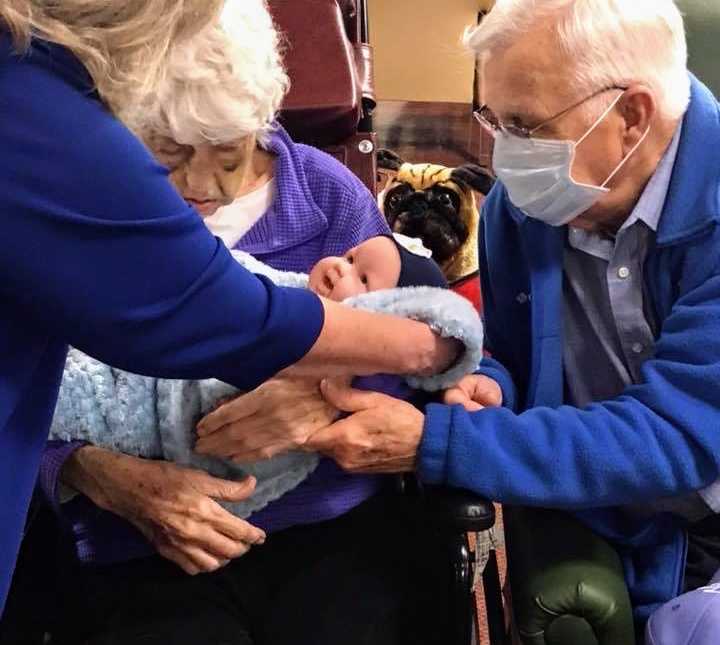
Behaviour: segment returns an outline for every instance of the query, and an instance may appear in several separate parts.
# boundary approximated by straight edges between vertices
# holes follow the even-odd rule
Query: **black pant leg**
[[[379,495],[341,518],[315,526],[297,527],[270,538],[265,546],[268,558],[264,567],[266,574],[279,582],[272,583],[266,603],[253,618],[258,645],[439,645],[447,642],[451,567],[438,537],[424,521],[421,509],[416,508],[411,500],[389,493]]]
[[[688,549],[686,565],[684,591],[691,591],[707,584],[720,569],[720,516],[713,514],[705,519],[688,527]]]
[[[54,635],[53,645],[225,645],[253,645],[247,618],[224,582],[224,571],[190,577],[173,564],[156,556],[111,566],[91,567],[77,565],[65,580],[67,584],[67,594],[61,608],[61,618]]]
[[[438,645],[445,645],[448,632],[448,605],[451,569],[441,542],[411,500],[390,493],[378,495],[342,517],[323,523],[295,527],[269,536],[267,542],[218,572],[192,577],[158,556],[108,567],[74,567],[61,583],[66,590],[61,611],[63,620],[53,645],[198,645]]]
[[[54,514],[39,496],[34,496],[29,510],[26,527],[4,613],[0,617],[0,645],[42,645],[45,633],[49,630],[56,601],[57,560],[60,541],[60,531]]]

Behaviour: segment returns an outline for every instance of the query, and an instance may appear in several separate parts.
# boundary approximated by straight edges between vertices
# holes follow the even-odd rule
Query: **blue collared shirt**
[[[670,183],[682,130],[679,126],[667,150],[629,217],[614,238],[569,227],[564,253],[563,318],[565,343],[563,354],[567,402],[578,407],[615,397],[628,385],[641,382],[640,369],[643,362],[653,355],[654,339],[657,333],[655,318],[644,292],[643,269],[648,250],[653,244]]]
[[[682,126],[680,125],[658,166],[629,217],[614,238],[570,227],[564,252],[563,319],[565,338],[563,353],[567,402],[578,407],[616,397],[628,386],[642,381],[640,369],[643,363],[654,355],[654,343],[659,331],[644,287],[643,268],[650,248],[654,244],[660,218],[666,199],[678,150]],[[720,481],[696,494],[645,504],[645,512],[669,511],[681,515],[689,520],[697,520],[708,513],[708,506],[715,511],[720,510]]]

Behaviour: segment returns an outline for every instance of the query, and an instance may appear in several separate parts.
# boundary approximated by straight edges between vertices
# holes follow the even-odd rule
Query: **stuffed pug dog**
[[[479,213],[473,190],[486,196],[495,181],[484,168],[470,164],[454,168],[431,164],[407,164],[394,153],[382,149],[378,154],[378,166],[381,171],[392,171],[378,198],[380,207],[393,232],[421,239],[443,271],[451,287],[469,299],[479,308],[480,303],[478,248]]]

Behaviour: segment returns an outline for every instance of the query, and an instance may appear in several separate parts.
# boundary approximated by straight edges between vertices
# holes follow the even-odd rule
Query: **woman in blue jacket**
[[[171,43],[190,37],[219,16],[222,0],[172,0],[146,1],[68,0],[58,4],[13,0],[0,5],[0,496],[0,611],[4,603],[29,501],[53,409],[68,343],[122,369],[151,375],[182,378],[216,377],[243,389],[252,388],[293,363],[300,374],[401,372],[429,371],[452,360],[455,345],[438,340],[425,325],[351,311],[323,301],[308,292],[279,288],[242,270],[167,181],[167,172],[117,119],[160,79]],[[228,300],[228,292],[244,295]]]

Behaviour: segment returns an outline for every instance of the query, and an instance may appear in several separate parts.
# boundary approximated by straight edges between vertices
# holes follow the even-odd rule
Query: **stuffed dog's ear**
[[[495,183],[495,179],[487,169],[475,164],[465,164],[454,169],[451,174],[451,179],[456,182],[467,186],[486,196],[490,191]]]
[[[377,164],[378,168],[391,170],[397,172],[405,161],[397,154],[391,150],[383,149],[379,149],[377,153]]]

